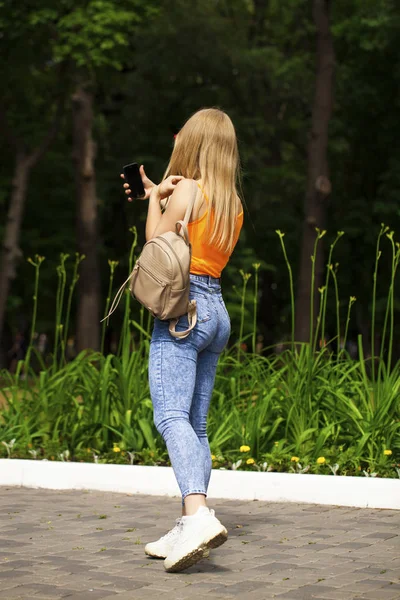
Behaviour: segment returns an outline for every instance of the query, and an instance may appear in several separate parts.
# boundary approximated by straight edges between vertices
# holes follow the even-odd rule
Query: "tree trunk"
[[[1,339],[5,321],[6,307],[12,280],[16,278],[16,270],[17,264],[22,255],[19,245],[20,232],[27,189],[31,166],[29,160],[24,153],[18,153],[16,157],[15,170],[12,185],[12,192],[6,221],[4,238],[2,245],[0,275],[0,339]]]
[[[32,169],[41,159],[57,135],[60,125],[63,106],[61,94],[55,106],[54,116],[46,133],[41,142],[36,148],[29,152],[22,140],[9,126],[5,107],[0,103],[0,132],[11,148],[14,148],[16,159],[10,204],[7,217],[0,261],[0,364],[2,364],[2,343],[7,301],[12,281],[16,275],[16,268],[18,260],[22,255],[19,245],[20,232],[30,173]]]
[[[96,186],[94,165],[95,153],[95,145],[92,138],[93,112],[93,96],[82,87],[78,87],[73,96],[73,123],[74,151],[73,155],[76,165],[77,205],[77,231],[78,251],[86,257],[81,263],[78,284],[78,303],[76,329],[77,345],[77,351],[89,348],[98,351],[100,343],[100,278],[98,256],[98,204],[96,194]]]
[[[333,105],[333,81],[335,58],[329,19],[331,0],[314,0],[313,9],[313,16],[316,27],[317,37],[317,65],[315,90],[312,113],[312,123],[308,146],[308,168],[300,266],[296,307],[295,340],[301,342],[310,340],[310,325],[314,324],[319,310],[320,295],[317,289],[323,285],[324,269],[324,257],[322,243],[318,244],[315,267],[314,310],[312,316],[310,312],[312,264],[311,258],[317,233],[316,228],[322,230],[325,226],[327,198],[331,191],[327,154],[328,140],[328,127]]]

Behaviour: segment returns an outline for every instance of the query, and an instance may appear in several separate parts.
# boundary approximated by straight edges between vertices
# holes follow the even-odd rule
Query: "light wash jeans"
[[[150,349],[149,370],[150,391],[154,410],[154,423],[165,441],[171,462],[183,499],[189,494],[198,493],[206,495],[211,474],[212,462],[206,429],[207,415],[212,395],[218,358],[228,341],[230,333],[230,320],[221,293],[220,280],[206,275],[191,275],[190,299],[196,299],[198,318],[196,326],[186,338],[178,339],[171,336],[168,330],[169,321],[155,320]],[[183,330],[188,327],[187,316],[180,318],[176,330]]]

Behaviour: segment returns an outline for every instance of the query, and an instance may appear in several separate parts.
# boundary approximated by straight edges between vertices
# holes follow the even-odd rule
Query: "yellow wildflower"
[[[326,461],[325,457],[321,456],[322,457],[318,457],[317,462],[317,464],[324,464]]]
[[[211,458],[213,461],[216,460],[216,456],[213,454],[212,453]]]
[[[248,458],[246,462],[246,464],[250,465],[255,463],[255,460],[252,458]]]
[[[299,462],[300,458],[299,460],[299,457],[295,456],[292,456],[291,459],[292,462],[297,462],[295,463]]]
[[[242,445],[239,450],[240,450],[241,454],[242,453],[250,451],[250,447],[246,445]]]
[[[117,453],[120,452],[121,452],[121,450],[118,446],[114,446],[113,449],[113,451]]]
[[[384,455],[389,456],[393,455],[392,454],[392,450],[388,449],[384,450]]]

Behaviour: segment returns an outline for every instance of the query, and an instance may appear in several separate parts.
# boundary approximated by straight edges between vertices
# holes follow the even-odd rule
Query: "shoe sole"
[[[213,537],[209,540],[180,559],[180,560],[170,567],[166,568],[166,571],[171,573],[178,572],[182,571],[192,566],[204,557],[205,552],[210,549],[214,549],[220,546],[226,542],[228,538],[227,532],[223,531]]]
[[[161,556],[156,554],[152,554],[148,552],[145,551],[145,553],[148,557],[156,559],[163,559],[167,558],[165,556]]]
[[[165,559],[166,557],[166,555],[161,556],[161,555],[154,554],[145,551],[145,554],[149,557],[155,559]],[[210,551],[206,546],[203,550],[203,558],[208,558],[210,554]]]

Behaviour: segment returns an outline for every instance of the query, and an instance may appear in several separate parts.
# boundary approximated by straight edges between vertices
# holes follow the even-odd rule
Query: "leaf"
[[[156,450],[156,446],[151,427],[148,421],[142,418],[138,420],[138,422],[145,439],[148,447],[152,450]]]

